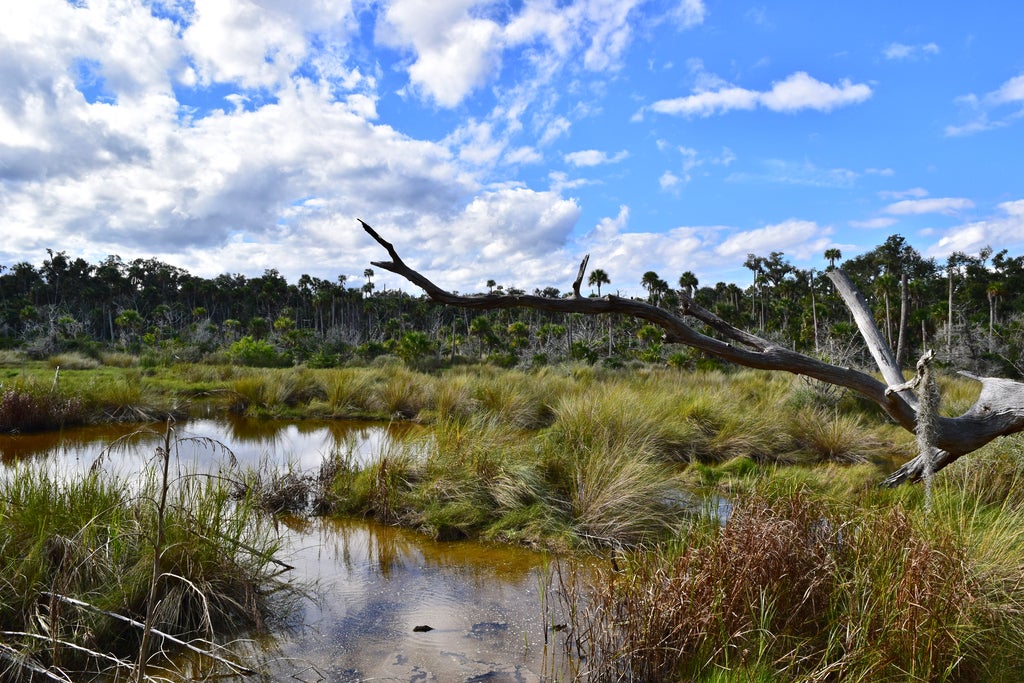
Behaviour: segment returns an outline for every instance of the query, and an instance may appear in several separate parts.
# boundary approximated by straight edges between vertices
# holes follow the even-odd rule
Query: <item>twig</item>
[[[25,638],[41,640],[51,643],[55,642],[59,645],[66,648],[82,652],[94,658],[107,660],[112,662],[118,667],[131,669],[134,664],[108,653],[99,652],[75,643],[63,640],[54,641],[52,637],[46,635],[17,631],[0,631],[0,636]],[[146,680],[154,681],[156,680],[146,675]]]
[[[23,658],[23,655],[13,648],[0,642],[0,659],[8,661],[15,665],[44,676],[59,683],[73,683],[73,681],[65,676],[59,676],[49,669],[45,668],[34,662]]]
[[[231,661],[202,648],[197,647],[188,642],[155,628],[151,628],[151,633],[182,647],[194,652],[211,658],[230,667],[241,675],[256,675],[257,671]],[[62,602],[94,611],[129,624],[136,628],[145,628],[145,624],[120,614],[102,609],[86,602],[70,597],[48,592],[41,592],[42,596],[55,599]]]

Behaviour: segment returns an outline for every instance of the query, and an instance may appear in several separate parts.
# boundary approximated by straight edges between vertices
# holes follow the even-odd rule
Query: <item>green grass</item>
[[[127,661],[139,647],[140,632],[110,615],[116,614],[150,624],[154,628],[186,640],[200,638],[210,643],[235,633],[260,631],[275,608],[272,592],[280,567],[273,558],[278,547],[276,534],[249,499],[238,499],[227,481],[204,476],[185,476],[167,483],[167,505],[162,516],[155,503],[160,497],[164,483],[155,464],[136,480],[126,480],[97,472],[73,476],[59,476],[44,469],[24,466],[4,470],[0,483],[0,627],[6,634],[0,640],[15,651],[19,660],[77,680],[100,671],[113,671],[111,656]],[[5,656],[3,666],[18,681],[28,671]],[[166,641],[152,650],[175,649]],[[151,593],[154,566],[161,567]],[[153,565],[156,551],[160,556],[159,565]]]

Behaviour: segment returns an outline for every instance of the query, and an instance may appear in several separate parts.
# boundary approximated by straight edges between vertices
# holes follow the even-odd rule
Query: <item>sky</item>
[[[823,268],[823,250],[837,247],[848,259],[900,234],[924,255],[942,260],[954,250],[976,253],[984,246],[1024,253],[1024,3],[925,1],[509,0],[148,0],[0,0],[0,264],[43,263],[49,248],[96,263],[106,257],[156,258],[205,277],[234,272],[255,278],[271,267],[293,282],[303,273],[359,286],[370,263],[387,256],[358,226],[361,217],[393,243],[406,261],[444,287],[464,292],[485,291],[487,280],[530,291],[551,286],[568,291],[584,254],[612,280],[603,290],[637,294],[642,273],[653,270],[672,285],[688,270],[703,284],[752,281],[745,257],[779,251],[800,268]],[[376,269],[375,287],[416,291],[395,276]]]

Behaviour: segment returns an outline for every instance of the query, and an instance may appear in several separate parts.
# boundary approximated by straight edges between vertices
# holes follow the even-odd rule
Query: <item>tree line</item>
[[[631,359],[687,366],[707,361],[698,353],[664,343],[660,328],[621,315],[605,318],[523,309],[485,312],[451,309],[399,290],[377,291],[372,268],[363,271],[363,285],[350,286],[347,274],[330,281],[305,274],[290,283],[274,268],[255,278],[233,273],[204,278],[155,259],[124,260],[114,254],[95,264],[49,249],[40,267],[26,262],[0,266],[0,345],[43,357],[66,351],[96,352],[100,349],[122,349],[153,361],[196,360],[213,353],[234,353],[234,359],[255,364],[304,363],[323,366],[392,353],[412,363],[441,362],[462,358],[485,359],[505,365],[573,360],[616,363]],[[841,266],[868,300],[879,327],[904,365],[927,347],[956,367],[1014,377],[1024,374],[1019,358],[1024,336],[1024,258],[986,247],[975,254],[955,253],[942,262],[924,257],[897,234],[874,249],[844,261],[839,249],[825,250],[826,270]],[[691,270],[667,280],[650,270],[639,281],[648,302],[673,311],[690,299],[733,325],[753,331],[775,343],[837,362],[859,363],[863,350],[854,322],[823,271],[797,268],[780,251],[765,255],[749,254],[743,264],[753,275],[752,285],[700,283]],[[590,296],[601,297],[616,282],[599,266],[589,273]],[[491,281],[481,296],[526,292]],[[574,294],[549,287],[532,292],[539,296],[568,297]]]

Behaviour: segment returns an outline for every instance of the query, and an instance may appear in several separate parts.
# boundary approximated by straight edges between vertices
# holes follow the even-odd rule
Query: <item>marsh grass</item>
[[[53,369],[59,368],[71,370],[88,370],[100,367],[102,364],[99,359],[77,352],[68,352],[49,357],[46,363]]]
[[[119,668],[122,674],[133,670],[125,656],[146,650],[140,646],[140,630],[126,625],[124,618],[134,619],[160,640],[159,653],[175,649],[159,631],[185,640],[201,639],[209,644],[226,635],[264,627],[273,602],[272,592],[280,566],[273,557],[279,546],[274,531],[258,517],[252,500],[236,500],[226,482],[216,477],[187,475],[167,480],[157,462],[138,481],[109,476],[100,469],[81,475],[63,476],[41,468],[21,466],[4,471],[0,486],[0,628],[6,633],[2,639],[17,655],[5,650],[7,666],[16,658],[24,664],[6,670],[10,680],[21,680],[32,669],[79,680]]]
[[[322,396],[321,386],[316,382],[314,373],[304,368],[289,368],[287,369],[252,369],[228,381],[231,403],[230,409],[234,412],[255,416],[271,416],[284,414],[289,409]]]
[[[0,349],[0,367],[6,367],[19,366],[27,362],[27,356],[21,351],[10,349]]]
[[[804,408],[791,413],[782,427],[792,442],[791,446],[795,461],[809,463],[834,462],[852,464],[867,463],[883,455],[887,450],[886,445],[868,429],[859,415],[847,415],[836,410]]]
[[[86,406],[82,399],[64,392],[52,385],[48,386],[29,380],[19,378],[14,381],[0,386],[0,432],[35,431],[58,428],[63,425],[78,424],[85,421],[87,414]]]
[[[139,366],[140,360],[138,356],[132,354],[121,352],[101,352],[99,355],[100,362],[105,366],[121,368],[134,368]]]
[[[383,405],[377,399],[372,389],[375,382],[374,376],[361,370],[352,368],[321,370],[318,375],[328,412],[333,416],[361,416],[379,414],[383,409]]]
[[[577,605],[570,642],[584,657],[592,680],[862,680],[1019,680],[1024,667],[1024,653],[1017,645],[1024,634],[1024,588],[1019,581],[1024,563],[1024,519],[1020,510],[997,509],[945,488],[932,515],[923,515],[920,499],[864,499],[843,503],[813,495],[798,485],[777,483],[737,500],[724,526],[711,519],[693,521],[675,545],[621,555],[618,569],[603,569],[592,579],[581,573],[566,582],[564,599]]]

